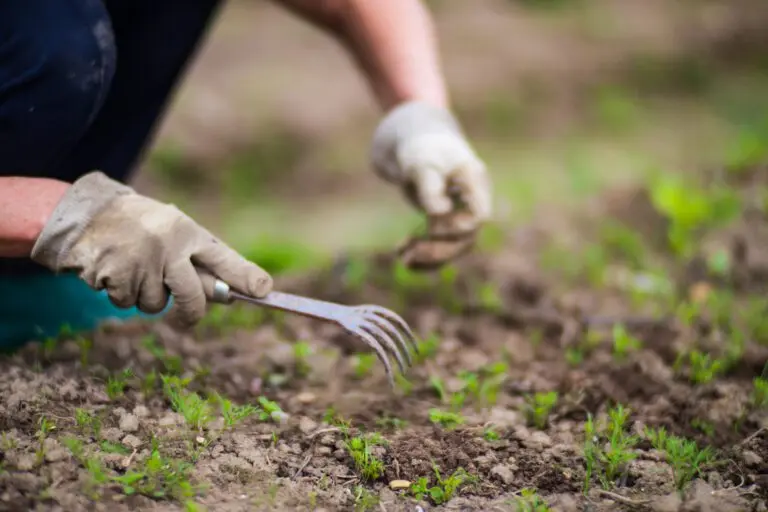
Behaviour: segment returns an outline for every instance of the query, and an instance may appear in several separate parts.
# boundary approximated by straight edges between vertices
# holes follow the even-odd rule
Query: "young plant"
[[[261,396],[257,399],[262,409],[259,415],[260,421],[266,421],[270,420],[279,423],[286,417],[286,414],[276,402],[270,400],[263,396]]]
[[[90,431],[90,433],[94,438],[98,438],[101,431],[101,420],[98,416],[78,407],[75,411],[75,419],[77,427],[81,432],[86,433],[86,431]]]
[[[250,404],[246,404],[241,406],[235,406],[232,401],[223,397],[217,393],[214,397],[219,404],[226,428],[231,428],[244,419],[258,412],[260,409]]]
[[[296,374],[301,377],[306,377],[311,371],[311,366],[308,362],[308,358],[312,353],[312,347],[306,342],[295,342],[293,346],[294,361]]]
[[[585,438],[584,455],[586,467],[584,487],[584,492],[588,491],[592,475],[597,475],[604,489],[609,489],[615,486],[618,479],[625,473],[628,463],[636,458],[636,454],[632,451],[640,439],[636,436],[628,434],[626,423],[631,412],[620,404],[609,410],[607,424],[602,428],[598,429],[590,414],[585,427]]]
[[[613,337],[613,353],[615,358],[620,361],[625,360],[629,353],[639,350],[642,346],[640,340],[630,334],[622,324],[615,324],[612,331]]]
[[[438,333],[432,333],[432,334],[423,339],[417,341],[419,351],[413,355],[414,361],[417,364],[421,364],[435,356],[439,347],[440,339]]]
[[[711,447],[699,448],[694,441],[667,434],[666,430],[662,427],[657,429],[646,428],[645,433],[654,448],[665,453],[668,462],[672,468],[673,476],[676,488],[680,491],[694,478],[701,475],[702,470],[715,462],[715,454]]]
[[[557,403],[558,399],[558,394],[556,391],[540,392],[533,395],[525,396],[526,405],[524,411],[529,425],[532,425],[539,429],[544,429],[547,425],[549,416],[551,411]]]
[[[761,408],[768,407],[768,379],[761,377],[756,377],[753,381],[753,388],[751,398],[752,405],[757,408]]]
[[[434,504],[438,506],[447,502],[452,499],[458,490],[465,485],[476,481],[476,478],[468,473],[463,468],[459,467],[448,478],[443,478],[437,465],[433,464],[433,468],[436,478],[436,484],[430,487],[426,477],[419,478],[410,488],[411,493],[418,501],[428,496]]]
[[[429,410],[429,420],[434,424],[439,425],[443,428],[450,430],[454,429],[465,422],[465,418],[458,413],[445,411],[443,411],[437,408],[433,408]]]
[[[354,361],[354,374],[356,379],[362,379],[371,374],[372,369],[376,363],[376,355],[367,353],[365,354],[356,354]]]
[[[210,403],[202,398],[197,393],[188,391],[185,387],[187,382],[174,376],[161,375],[165,395],[170,400],[172,409],[183,416],[187,424],[192,428],[199,431],[212,420],[212,409]]]
[[[515,500],[516,507],[518,512],[549,512],[550,508],[546,502],[540,497],[535,489],[525,488],[520,491],[521,496]]]
[[[379,497],[361,485],[356,485],[354,489],[354,502],[355,512],[365,512],[374,510],[379,503]]]
[[[127,380],[133,376],[133,372],[131,368],[126,368],[117,375],[110,375],[107,380],[106,389],[107,395],[111,401],[123,396],[127,382]]]
[[[363,435],[348,439],[345,443],[348,452],[352,458],[356,469],[364,481],[371,481],[376,480],[382,476],[384,472],[384,466],[383,462],[371,453],[371,446],[385,444],[385,441],[378,435],[361,436]]]
[[[38,447],[36,451],[36,462],[39,466],[43,462],[46,454],[45,447],[45,441],[48,436],[56,427],[55,423],[44,416],[41,416],[39,423],[39,429],[37,433],[38,443]]]
[[[703,353],[698,350],[692,350],[686,354],[684,353],[679,356],[674,366],[679,371],[687,356],[689,368],[689,379],[692,383],[699,384],[704,384],[711,381],[726,370],[726,364],[724,359],[713,358],[708,354]]]
[[[81,335],[77,335],[75,340],[80,352],[80,360],[81,366],[85,367],[88,366],[91,351],[93,347],[93,341],[89,338]]]

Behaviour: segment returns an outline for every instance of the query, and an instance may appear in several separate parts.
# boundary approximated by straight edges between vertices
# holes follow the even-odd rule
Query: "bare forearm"
[[[404,101],[419,100],[442,107],[448,107],[447,93],[442,74],[433,24],[428,11],[419,0],[278,0],[284,5],[337,36],[348,49],[365,73],[369,83],[380,105],[386,110]]]
[[[35,242],[45,224],[61,198],[70,184],[56,180],[44,178],[0,177],[0,257],[28,257]]]

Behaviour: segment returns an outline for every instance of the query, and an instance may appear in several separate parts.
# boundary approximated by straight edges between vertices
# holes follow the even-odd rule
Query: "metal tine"
[[[389,335],[390,338],[394,338],[398,343],[401,350],[405,355],[409,367],[413,364],[412,356],[407,343],[402,333],[388,321],[384,319],[380,316],[372,313],[368,314],[366,310],[365,319],[369,322],[374,324]]]
[[[372,335],[381,343],[385,344],[395,356],[400,369],[402,373],[406,373],[406,363],[397,345],[393,341],[387,332],[373,321],[366,319],[360,326],[360,328],[365,330]]]
[[[390,385],[393,389],[395,388],[394,373],[390,362],[385,351],[378,341],[371,334],[357,326],[351,329],[347,328],[351,333],[361,338],[367,345],[375,350],[381,361],[384,364],[388,380]]]
[[[392,311],[377,305],[363,305],[356,308],[373,313],[395,324],[405,333],[413,348],[416,354],[420,353],[415,336],[404,319]]]

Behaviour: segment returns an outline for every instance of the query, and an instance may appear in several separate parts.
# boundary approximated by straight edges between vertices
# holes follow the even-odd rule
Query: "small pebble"
[[[122,444],[130,448],[135,449],[142,445],[142,441],[138,438],[132,434],[128,434],[121,440]]]
[[[302,392],[296,396],[296,400],[301,403],[306,405],[307,404],[314,402],[316,399],[316,395],[310,392]]]
[[[389,485],[390,489],[395,490],[406,489],[410,488],[411,484],[411,482],[406,480],[394,480],[389,483]]]
[[[124,414],[120,419],[119,428],[124,432],[136,432],[139,428],[139,421],[137,416],[133,414]]]
[[[142,405],[137,405],[133,410],[133,414],[138,417],[140,418],[144,418],[149,416],[150,412],[148,408],[146,406]]]

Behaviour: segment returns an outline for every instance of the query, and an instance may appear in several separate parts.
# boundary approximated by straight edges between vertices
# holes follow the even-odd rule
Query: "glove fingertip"
[[[262,298],[269,294],[272,291],[274,284],[273,278],[266,272],[260,268],[257,267],[251,274],[249,277],[248,282],[249,293],[253,296],[258,298]]]

